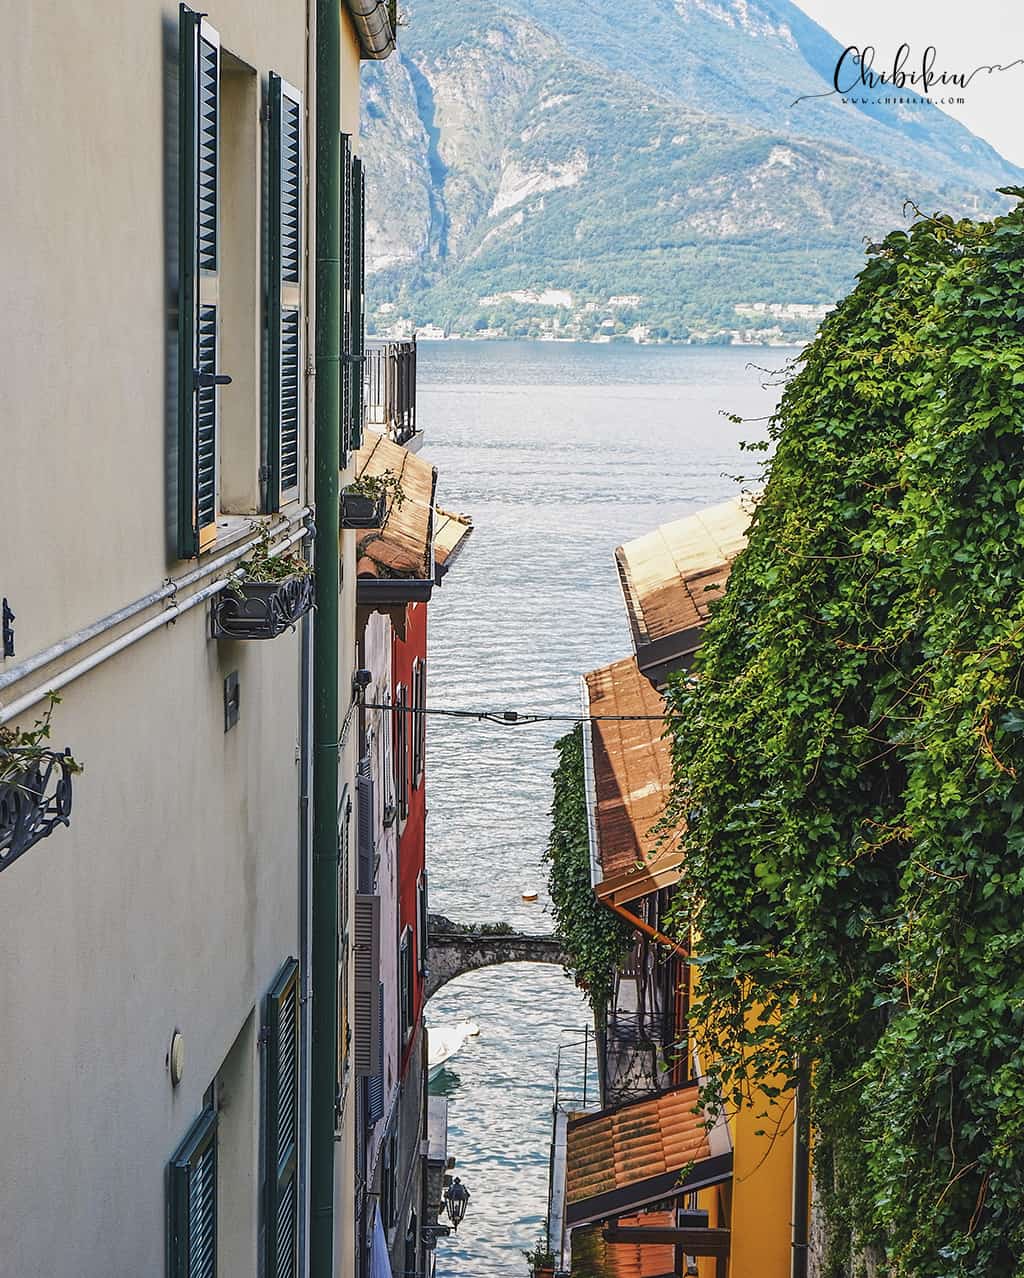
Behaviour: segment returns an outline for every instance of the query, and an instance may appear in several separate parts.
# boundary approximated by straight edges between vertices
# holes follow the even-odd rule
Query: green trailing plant
[[[811,1104],[830,1236],[832,1278],[854,1272],[850,1257],[868,1253],[887,1278],[956,1278],[1024,1275],[1024,573],[1024,212],[1018,208],[987,223],[927,216],[874,247],[853,291],[824,323],[785,391],[770,430],[776,449],[750,536],[705,632],[695,679],[676,675],[667,697],[674,719],[674,817],[687,820],[687,877],[675,904],[679,931],[692,919],[701,939],[694,1023],[715,1066],[709,1097],[740,1105],[755,1085],[794,1080],[799,1057],[813,1061]]]
[[[595,898],[591,885],[589,843],[584,777],[582,728],[578,726],[556,743],[559,761],[553,774],[554,786],[551,833],[545,857],[550,866],[548,885],[558,934],[564,942],[570,973],[600,1016],[611,993],[614,972],[629,951],[634,933],[627,923]]]
[[[61,698],[57,693],[50,693],[47,698],[46,710],[29,728],[20,728],[7,725],[0,726],[0,783],[10,784],[19,780],[27,770],[53,752],[50,742],[52,713]],[[68,754],[63,754],[69,772],[78,773],[82,771],[82,764]]]
[[[524,1251],[523,1254],[530,1266],[531,1271],[535,1272],[540,1269],[553,1267],[556,1262],[556,1258],[549,1246],[547,1239],[543,1236],[539,1236],[532,1249]]]
[[[239,593],[241,586],[248,583],[272,583],[286,580],[292,577],[310,575],[313,571],[312,565],[298,553],[290,550],[272,555],[272,529],[263,526],[258,540],[250,554],[239,565],[239,576],[233,578],[232,588]]]
[[[400,510],[407,497],[402,487],[400,477],[391,470],[387,469],[377,475],[363,474],[352,481],[346,488],[346,492],[356,495],[366,497],[376,502],[383,499],[389,509]]]

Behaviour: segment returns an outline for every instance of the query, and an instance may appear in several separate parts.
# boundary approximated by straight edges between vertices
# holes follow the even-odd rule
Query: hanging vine
[[[748,545],[705,632],[697,680],[676,676],[668,698],[674,712],[675,818],[687,820],[687,879],[676,906],[680,929],[693,915],[702,943],[695,1021],[718,1060],[713,1090],[737,1104],[753,1081],[780,1073],[792,1080],[799,1055],[814,1060],[812,1108],[833,1239],[832,1274],[849,1273],[849,1255],[871,1247],[890,1278],[955,1278],[1024,1275],[1024,390],[1024,214],[1019,207],[990,223],[926,217],[872,249],[856,288],[826,321],[785,392],[771,428],[775,449]]]
[[[611,993],[613,973],[629,951],[632,939],[631,927],[595,898],[591,885],[589,844],[584,777],[582,728],[577,726],[555,744],[560,760],[553,775],[554,785],[551,835],[545,857],[550,864],[549,887],[558,934],[563,939],[571,974],[600,1016]]]

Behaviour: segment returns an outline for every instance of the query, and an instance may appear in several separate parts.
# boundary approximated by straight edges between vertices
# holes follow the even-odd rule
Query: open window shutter
[[[301,94],[272,72],[269,79],[267,286],[267,388],[268,400],[265,510],[273,512],[298,493],[301,458],[300,294],[301,280],[302,120]]]
[[[299,964],[289,958],[267,998],[266,1021],[266,1238],[267,1251],[265,1273],[273,1278],[295,1278],[298,1272],[298,1198],[297,1194],[299,1041]]]
[[[368,1077],[378,1072],[381,1035],[380,996],[380,897],[375,895],[356,894],[353,936],[354,1000],[354,1062],[356,1075]]]
[[[218,268],[219,61],[219,35],[197,14],[182,4],[179,19],[179,147],[178,428],[178,554],[184,558],[194,557],[212,539],[217,514],[218,389],[218,320],[216,279]]]
[[[214,1108],[206,1109],[193,1126],[172,1159],[169,1168],[169,1278],[215,1278],[217,1249],[217,1117]]]
[[[367,1078],[367,1107],[366,1118],[368,1126],[374,1126],[384,1115],[384,1067],[383,1032],[377,1036],[376,1051],[376,1063],[375,1072]],[[384,1018],[384,986],[382,982],[378,986],[378,1010],[379,1024],[383,1028]]]
[[[336,1120],[340,1129],[343,1086],[346,1078],[350,1037],[348,992],[350,935],[349,930],[349,900],[351,845],[351,824],[352,802],[346,790],[339,819],[339,851],[338,872],[339,916],[337,967],[338,1031],[336,1081]]]
[[[350,381],[349,402],[350,421],[349,433],[352,449],[361,447],[363,427],[363,361],[365,342],[364,327],[365,257],[365,176],[361,160],[355,156],[351,161],[350,231],[351,253],[350,318],[350,342],[351,362],[346,366]]]
[[[428,933],[428,879],[427,872],[425,868],[421,873],[417,884],[417,935],[416,939],[418,971],[423,975],[427,969],[427,958],[429,938]]]
[[[357,870],[356,891],[366,894],[372,892],[375,854],[374,837],[375,812],[374,807],[374,783],[368,758],[363,758],[360,763],[357,778],[358,825]]]
[[[352,267],[351,214],[352,196],[352,152],[350,135],[342,133],[341,138],[341,189],[342,195],[341,224],[341,419],[339,424],[342,466],[347,464],[348,455],[357,445],[351,437],[351,391],[350,362],[352,355],[351,311]]]

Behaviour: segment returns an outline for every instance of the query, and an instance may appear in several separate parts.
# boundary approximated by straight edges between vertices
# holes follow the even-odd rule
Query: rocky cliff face
[[[370,191],[368,245],[372,311],[382,325],[403,319],[479,330],[589,336],[640,327],[673,337],[765,329],[795,335],[812,321],[793,310],[828,304],[848,286],[864,252],[863,241],[902,223],[907,198],[931,211],[976,212],[999,206],[994,188],[1022,176],[988,147],[932,106],[858,107],[828,95],[793,104],[802,95],[828,93],[839,45],[786,0],[635,0],[631,7],[605,0],[414,1],[398,59],[365,70],[364,141]]]

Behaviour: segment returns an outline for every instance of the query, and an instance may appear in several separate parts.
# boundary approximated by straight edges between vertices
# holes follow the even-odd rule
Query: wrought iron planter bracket
[[[278,582],[241,582],[237,588],[224,589],[214,600],[212,608],[213,635],[217,638],[243,640],[258,640],[273,639],[295,624],[314,604],[314,579],[312,574],[293,576]]]
[[[35,759],[21,772],[9,780],[0,780],[0,871],[6,868],[36,843],[48,835],[59,825],[69,825],[73,797],[72,785],[73,769],[70,751],[66,750],[62,755],[48,750]]]

